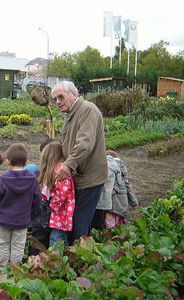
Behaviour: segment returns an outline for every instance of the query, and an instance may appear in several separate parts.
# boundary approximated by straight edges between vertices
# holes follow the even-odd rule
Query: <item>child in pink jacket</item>
[[[57,241],[62,240],[67,244],[67,232],[72,231],[73,221],[73,215],[75,207],[75,193],[73,177],[71,176],[67,177],[64,181],[59,181],[57,177],[57,171],[61,166],[64,160],[62,149],[62,145],[58,142],[52,142],[45,147],[42,152],[41,155],[40,173],[39,180],[41,186],[42,194],[42,200],[50,201],[50,206],[51,212],[49,226],[51,229],[50,240],[49,247],[52,247]]]

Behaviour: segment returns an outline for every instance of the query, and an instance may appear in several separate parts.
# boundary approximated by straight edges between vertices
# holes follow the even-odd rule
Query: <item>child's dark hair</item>
[[[47,139],[43,142],[42,143],[40,146],[40,152],[42,152],[45,147],[49,144],[55,141],[53,138],[49,138]]]
[[[53,186],[55,180],[54,176],[54,172],[56,165],[60,162],[64,161],[64,157],[61,143],[57,142],[51,142],[53,143],[49,143],[43,150],[41,154],[41,160],[40,169],[39,182],[41,186],[46,185],[50,188]]]
[[[26,149],[24,145],[20,143],[14,143],[7,149],[6,153],[6,157],[10,162],[12,166],[16,166],[23,167],[26,165],[28,154]]]
[[[119,154],[115,151],[113,150],[108,150],[107,149],[106,154],[111,156],[115,158],[120,158]]]
[[[0,166],[4,161],[4,157],[2,153],[0,153]]]

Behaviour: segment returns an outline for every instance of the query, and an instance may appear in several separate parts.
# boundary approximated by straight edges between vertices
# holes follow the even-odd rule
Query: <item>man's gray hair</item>
[[[73,92],[77,94],[77,97],[79,93],[77,88],[72,81],[64,80],[63,80],[59,82],[54,86],[53,90],[56,88],[61,86],[64,87],[65,91],[68,92]]]

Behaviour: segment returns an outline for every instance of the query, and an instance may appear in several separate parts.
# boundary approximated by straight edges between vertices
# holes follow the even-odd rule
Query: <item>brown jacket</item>
[[[104,133],[103,120],[101,113],[93,102],[85,101],[81,96],[74,105],[71,110],[67,115],[67,118],[62,130],[61,135],[61,139],[64,155],[66,158],[65,164],[77,173],[74,178],[75,180],[76,189],[82,189],[96,186],[102,184],[106,182],[108,173],[106,153]]]

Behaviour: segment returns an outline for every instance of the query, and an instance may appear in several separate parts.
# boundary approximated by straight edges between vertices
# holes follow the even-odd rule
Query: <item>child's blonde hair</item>
[[[64,160],[64,157],[62,149],[62,145],[58,142],[53,142],[49,144],[43,149],[43,150],[41,154],[40,173],[39,178],[39,182],[41,186],[46,185],[50,188],[52,188],[54,184],[55,179],[54,178],[54,172],[56,165],[60,162]]]

